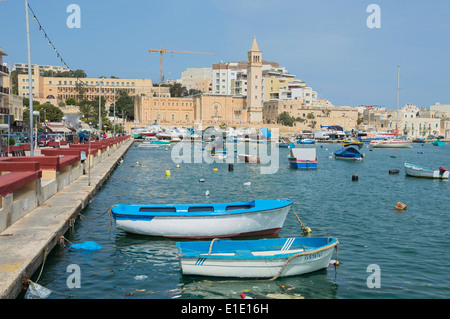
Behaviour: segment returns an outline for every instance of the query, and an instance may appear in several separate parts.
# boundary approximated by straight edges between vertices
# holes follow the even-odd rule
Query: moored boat
[[[335,159],[352,160],[362,160],[362,159],[364,156],[365,155],[361,153],[353,147],[348,147],[341,150],[334,151]]]
[[[156,137],[152,136],[147,136],[143,142],[139,144],[138,145],[139,148],[154,148],[162,146],[169,146],[171,145],[170,141],[158,140]]]
[[[118,204],[111,208],[112,214],[116,222],[116,227],[129,233],[154,236],[177,238],[205,238],[228,237],[264,236],[277,235],[284,223],[287,214],[292,204],[291,200],[276,200],[256,199],[252,201],[228,203],[191,204],[129,205]]]
[[[256,155],[241,154],[237,154],[238,157],[241,162],[250,163],[260,163],[260,157]]]
[[[412,141],[405,139],[391,138],[386,139],[371,141],[370,146],[374,148],[411,148],[412,146]]]
[[[301,139],[297,142],[300,144],[315,144],[315,139],[311,138],[304,138],[302,139]]]
[[[289,163],[291,167],[298,169],[317,169],[317,163],[316,148],[297,148],[295,149],[291,149],[288,158]]]
[[[178,254],[183,275],[190,275],[224,277],[255,278],[274,278],[300,275],[327,268],[330,262],[334,247],[339,244],[337,239],[329,237],[292,237],[290,238],[278,238],[251,240],[221,240],[186,242],[177,242],[176,246],[180,249]]]
[[[364,143],[360,141],[355,138],[351,137],[347,138],[346,137],[343,141],[343,145],[344,147],[351,146],[358,146],[359,148],[364,145]]]
[[[442,167],[438,169],[434,169],[417,165],[408,163],[404,163],[404,166],[406,175],[416,177],[428,178],[443,179],[448,179],[449,177],[449,172],[446,168]]]
[[[438,139],[432,142],[433,146],[441,146],[445,145],[445,142],[442,141]]]

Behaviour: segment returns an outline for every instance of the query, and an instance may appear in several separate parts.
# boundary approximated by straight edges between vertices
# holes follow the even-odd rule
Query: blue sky
[[[187,51],[214,53],[216,55],[164,54],[164,73],[166,78],[178,79],[187,67],[211,67],[212,63],[245,60],[255,35],[264,60],[277,62],[335,105],[380,105],[396,109],[397,66],[400,65],[400,107],[409,102],[425,108],[436,102],[450,103],[450,21],[450,2],[446,0],[421,1],[379,0],[316,0],[312,1],[292,0],[166,0],[162,1],[144,0],[28,0],[31,6],[53,42],[71,69],[84,69],[89,77],[110,76],[159,79],[159,53],[149,54],[148,49],[166,48]],[[24,0],[0,0],[0,45],[9,56],[4,58],[7,63],[27,62]],[[35,22],[30,16],[32,64],[62,65]],[[79,4],[81,11],[81,28],[68,29],[66,22],[69,15],[65,8],[72,3]],[[381,29],[370,29],[365,22],[370,14],[366,10],[371,3],[379,5],[381,12]]]

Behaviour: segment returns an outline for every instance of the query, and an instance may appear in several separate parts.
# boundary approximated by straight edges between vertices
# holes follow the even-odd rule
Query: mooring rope
[[[287,265],[289,263],[294,259],[301,256],[306,255],[317,253],[330,248],[337,246],[340,243],[337,241],[328,246],[322,247],[321,247],[317,249],[310,251],[303,252],[295,254],[289,257],[284,264],[276,276],[275,276],[268,280],[271,281],[275,280],[280,276]]]
[[[309,227],[305,227],[298,216],[295,212],[293,208],[292,209],[292,210],[297,219],[301,225],[301,228],[304,233],[311,233],[311,229]]]
[[[86,218],[87,219],[97,219],[101,217],[107,213],[111,213],[113,207],[116,207],[116,205],[113,205],[110,207],[104,212],[98,216],[93,217],[89,217],[84,215],[80,213],[77,214],[80,216],[80,219]]]

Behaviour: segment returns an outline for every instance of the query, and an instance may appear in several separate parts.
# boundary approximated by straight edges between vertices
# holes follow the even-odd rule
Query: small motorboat
[[[364,143],[360,141],[353,137],[350,137],[343,140],[343,145],[344,147],[351,146],[358,146],[360,149],[364,144]]]
[[[205,238],[228,237],[265,236],[276,235],[281,230],[288,212],[292,204],[291,200],[278,200],[256,199],[252,201],[242,202],[195,204],[127,205],[119,204],[111,208],[112,215],[116,222],[116,227],[130,233],[144,235],[177,238]]]
[[[315,139],[311,138],[303,138],[299,140],[298,143],[299,144],[315,144]]]
[[[278,146],[281,148],[295,148],[295,144],[292,141],[283,139],[281,139],[283,138],[279,139]]]
[[[362,160],[362,159],[364,156],[364,154],[360,153],[358,150],[353,147],[347,147],[341,150],[334,151],[335,159],[352,160]]]
[[[224,240],[177,242],[178,254],[183,275],[191,275],[221,277],[260,278],[274,278],[300,275],[327,268],[330,263],[334,247],[339,244],[337,239],[329,237],[293,237],[289,238],[276,238],[252,240]]]
[[[441,146],[445,145],[445,142],[444,142],[439,139],[438,139],[432,142],[433,147],[434,146]]]
[[[404,163],[404,166],[406,175],[416,177],[428,178],[439,179],[448,179],[449,177],[449,172],[445,167],[441,167],[438,169],[434,169],[417,165],[408,163]]]
[[[162,140],[160,140],[153,136],[147,136],[143,142],[139,144],[138,145],[139,148],[154,148],[162,146],[169,146],[171,145],[170,141]]]
[[[241,162],[250,163],[260,163],[260,157],[256,155],[241,154],[237,154],[238,157]]]
[[[288,158],[289,163],[291,167],[298,169],[317,169],[317,163],[316,148],[297,148],[295,149],[291,149]]]

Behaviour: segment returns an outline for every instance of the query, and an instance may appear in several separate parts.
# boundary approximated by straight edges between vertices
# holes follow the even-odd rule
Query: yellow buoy
[[[213,171],[218,171],[218,168],[213,168]]]
[[[178,164],[177,163],[176,168],[180,168],[180,165]]]
[[[170,177],[170,170],[166,170],[165,173],[166,176],[169,177]]]
[[[406,204],[399,202],[398,201],[394,208],[398,210],[402,210],[406,209]]]

